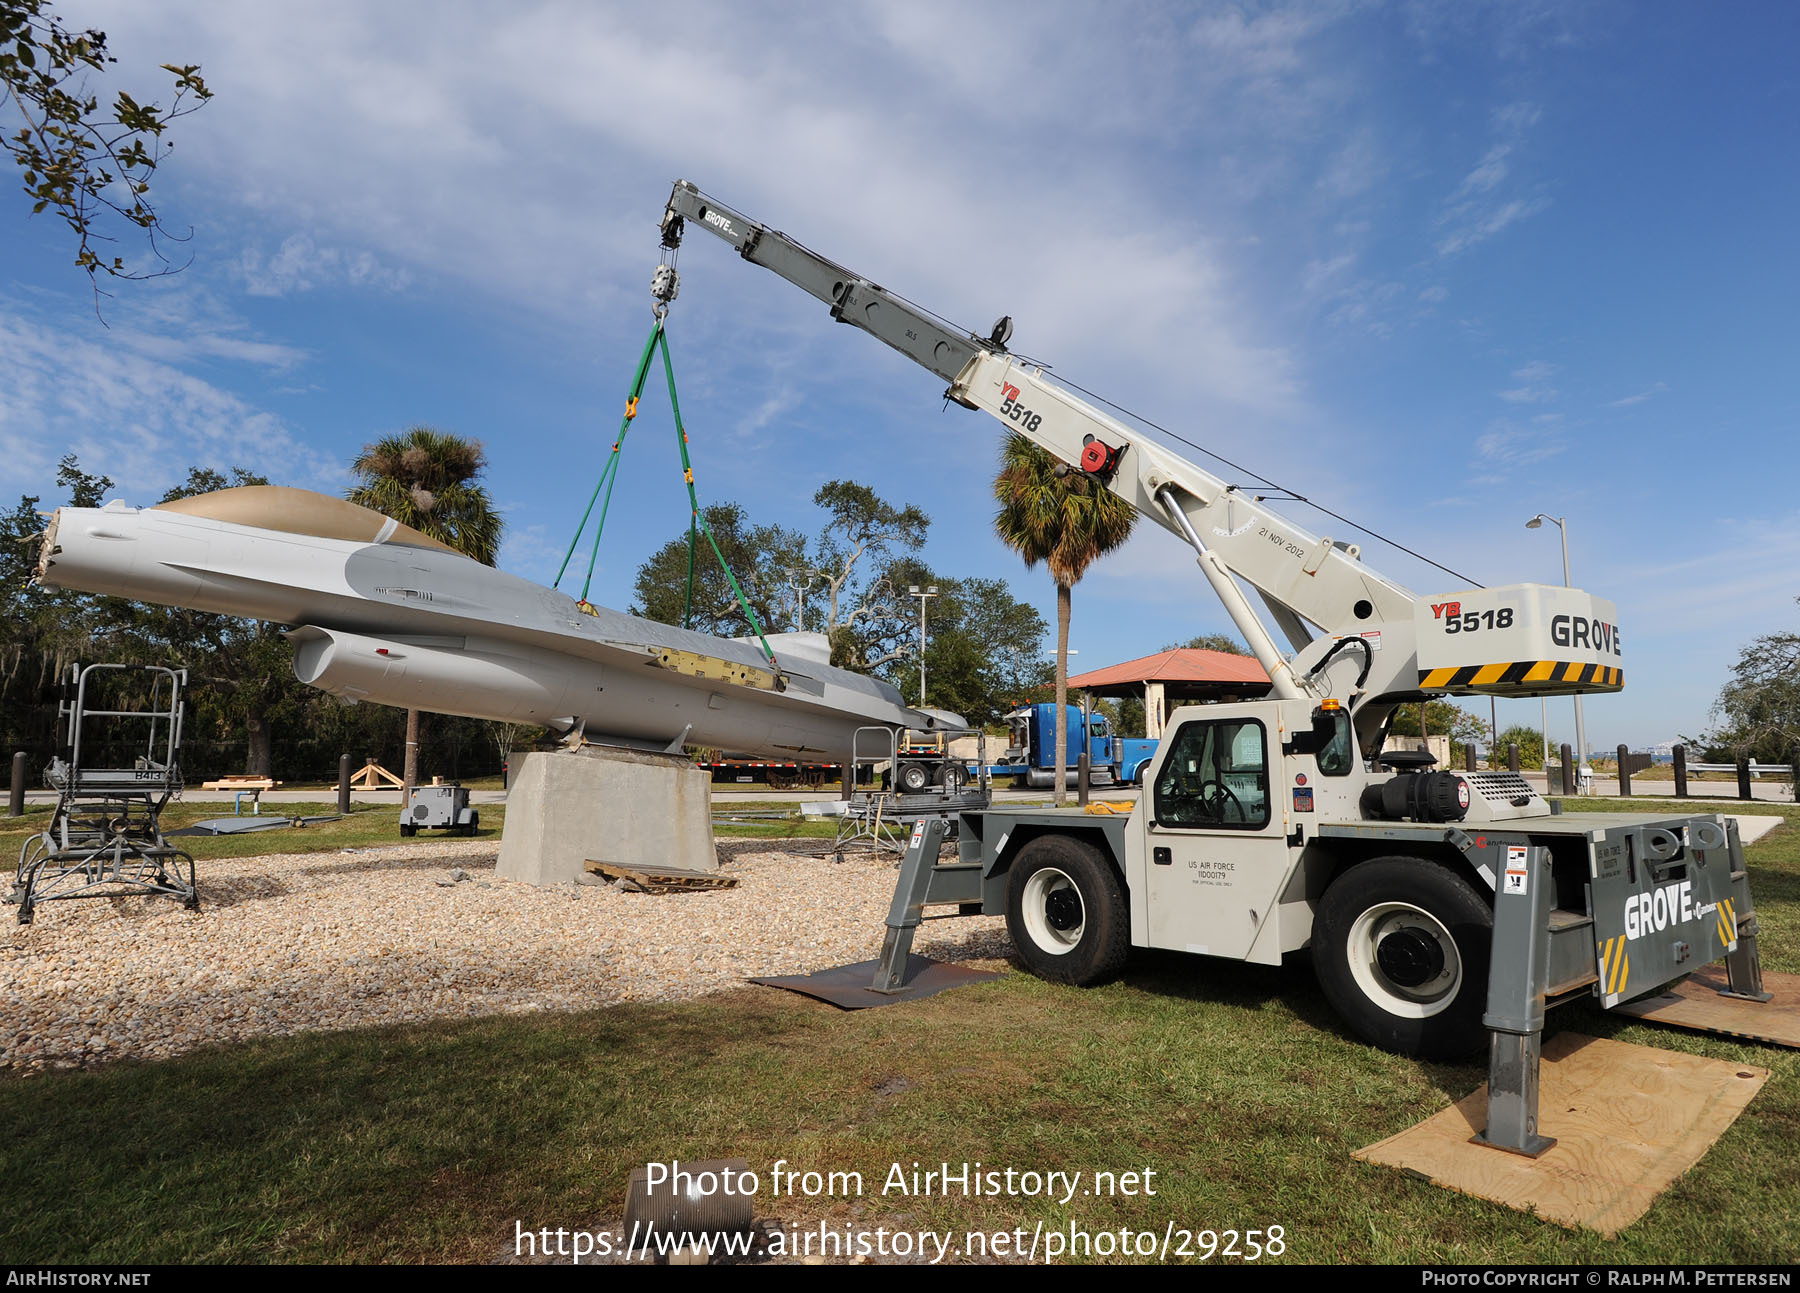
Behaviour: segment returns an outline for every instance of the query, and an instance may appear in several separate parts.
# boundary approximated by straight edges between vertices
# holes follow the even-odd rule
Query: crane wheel
[[[1481,1020],[1486,1007],[1494,913],[1487,898],[1450,868],[1422,857],[1383,857],[1353,866],[1330,884],[1315,913],[1312,941],[1314,967],[1324,995],[1353,1031],[1367,1042],[1397,1054],[1430,1059],[1460,1059],[1483,1047],[1488,1037]]]
[[[1049,981],[1085,986],[1110,979],[1123,968],[1130,947],[1130,928],[1126,898],[1118,873],[1094,846],[1065,836],[1045,835],[1024,845],[1010,867],[1007,895],[1007,929],[1023,962],[1032,973]]]

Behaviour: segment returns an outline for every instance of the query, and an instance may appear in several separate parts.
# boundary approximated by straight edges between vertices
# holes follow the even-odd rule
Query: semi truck
[[[1118,974],[1133,947],[1268,964],[1308,949],[1324,994],[1352,1032],[1374,1045],[1415,1057],[1460,1057],[1488,1044],[1490,1072],[1487,1143],[1531,1155],[1549,1143],[1536,1131],[1537,1072],[1545,1010],[1578,999],[1612,1008],[1723,958],[1731,997],[1753,1012],[1763,992],[1755,912],[1735,823],[1715,813],[1563,813],[1515,773],[1434,770],[1431,755],[1386,748],[1395,709],[1440,696],[1534,697],[1617,692],[1624,684],[1623,636],[1614,604],[1578,588],[1521,583],[1418,594],[1375,571],[1346,533],[1316,535],[1068,387],[1044,367],[1008,350],[1013,322],[1003,316],[986,336],[965,331],[678,180],[661,221],[665,265],[691,225],[821,300],[834,320],[866,332],[942,379],[947,402],[987,414],[1062,460],[1074,486],[1109,490],[1179,537],[1272,682],[1266,699],[1184,707],[1173,714],[1128,815],[994,807],[959,814],[955,860],[939,858],[947,823],[918,822],[902,866],[873,988],[901,990],[913,932],[925,912],[1003,914],[1022,963],[1044,979],[1086,986]]]
[[[1156,750],[1157,741],[1115,736],[1106,715],[1096,712],[1085,715],[1079,706],[1069,705],[1065,707],[1066,780],[1073,781],[1084,745],[1088,754],[1091,784],[1103,785],[1137,783]],[[1018,707],[1005,716],[1010,741],[999,762],[989,767],[989,775],[1034,788],[1048,788],[1054,784],[1056,734],[1054,702],[1042,702]]]

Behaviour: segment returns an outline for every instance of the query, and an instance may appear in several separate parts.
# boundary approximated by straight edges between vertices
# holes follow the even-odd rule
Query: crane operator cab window
[[[1263,725],[1252,718],[1184,724],[1159,772],[1154,792],[1155,820],[1159,825],[1219,829],[1259,829],[1269,821],[1267,741]]]

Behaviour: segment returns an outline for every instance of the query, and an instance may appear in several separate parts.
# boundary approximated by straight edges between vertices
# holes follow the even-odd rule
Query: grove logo
[[[1692,881],[1682,881],[1650,892],[1636,894],[1626,900],[1623,912],[1625,933],[1628,940],[1634,940],[1711,913],[1717,908],[1712,904],[1696,908],[1692,902]]]

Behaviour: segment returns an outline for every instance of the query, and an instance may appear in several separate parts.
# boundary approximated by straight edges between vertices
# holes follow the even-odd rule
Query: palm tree
[[[424,426],[414,426],[401,435],[387,437],[365,446],[351,467],[360,480],[345,495],[349,500],[400,521],[487,565],[495,564],[503,524],[483,487],[471,483],[486,466],[482,443]]]
[[[365,446],[351,466],[360,481],[346,492],[350,501],[379,512],[444,543],[467,556],[490,566],[496,563],[502,524],[485,489],[473,482],[486,465],[482,444],[424,426],[414,426],[401,435],[389,436]],[[417,783],[420,715],[417,709],[408,709],[403,779],[407,798]]]
[[[1022,436],[1009,435],[994,486],[995,498],[1001,505],[994,522],[1000,538],[1020,553],[1029,569],[1041,561],[1047,563],[1057,589],[1056,714],[1066,716],[1068,634],[1071,615],[1071,590],[1094,560],[1125,543],[1136,520],[1136,509],[1093,479],[1073,470]],[[1059,720],[1055,725],[1054,802],[1060,806],[1066,795],[1067,724]]]

